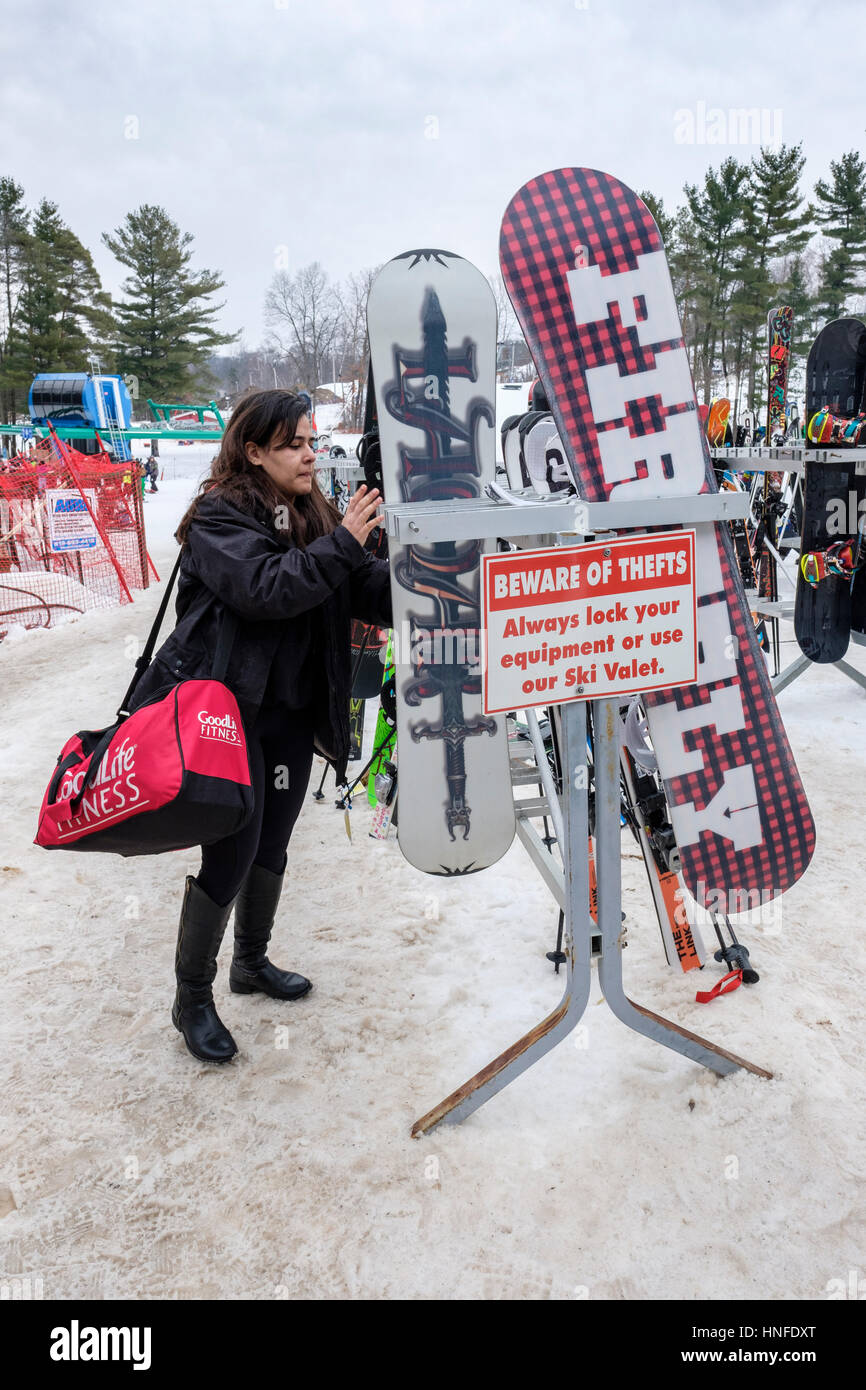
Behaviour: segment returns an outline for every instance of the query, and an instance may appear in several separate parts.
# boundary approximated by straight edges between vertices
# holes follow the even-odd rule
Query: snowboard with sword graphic
[[[401,787],[398,838],[402,852],[415,867],[432,874],[460,874],[481,870],[501,857],[512,841],[515,826],[505,718],[486,716],[482,711],[479,565],[487,543],[472,538],[403,545],[389,538],[393,608],[393,655],[396,672],[397,726]],[[440,502],[457,513],[462,502],[481,496],[486,482],[494,478],[496,311],[492,292],[484,276],[464,258],[441,250],[425,249],[406,253],[385,264],[370,289],[367,312],[386,504]]]

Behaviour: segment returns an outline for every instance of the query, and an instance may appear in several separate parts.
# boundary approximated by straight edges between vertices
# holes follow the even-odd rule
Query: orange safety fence
[[[135,461],[114,461],[105,451],[86,456],[55,436],[38,442],[29,454],[0,461],[0,639],[16,624],[26,628],[51,626],[94,608],[109,608],[132,601],[132,590],[148,588],[149,571],[139,470]]]

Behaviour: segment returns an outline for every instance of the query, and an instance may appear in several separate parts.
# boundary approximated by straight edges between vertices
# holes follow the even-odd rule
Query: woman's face
[[[253,466],[261,466],[273,481],[289,496],[308,496],[312,489],[316,456],[313,446],[315,437],[309,417],[305,414],[298,420],[293,438],[276,448],[270,445],[264,448],[251,443],[246,446],[247,455]]]

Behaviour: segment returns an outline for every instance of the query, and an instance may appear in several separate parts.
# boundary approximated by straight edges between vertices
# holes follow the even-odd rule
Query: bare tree
[[[338,297],[321,265],[315,261],[292,275],[285,271],[276,272],[267,293],[265,303],[265,320],[272,333],[271,349],[286,359],[298,383],[314,393],[321,383],[330,376],[340,320],[340,306]]]
[[[526,363],[529,358],[528,350],[501,273],[487,277],[496,301],[498,326],[497,331],[497,370],[509,377],[519,377],[517,370],[518,365]]]
[[[369,347],[366,325],[366,305],[372,283],[378,273],[379,266],[349,276],[338,291],[340,310],[338,339],[340,344],[341,373],[339,379],[350,386],[346,396],[346,408],[342,421],[344,428],[354,431],[361,430],[363,422],[369,361]]]
[[[496,302],[498,324],[497,337],[500,342],[509,342],[515,338],[522,338],[518,322],[509,296],[502,275],[498,273],[487,277]]]

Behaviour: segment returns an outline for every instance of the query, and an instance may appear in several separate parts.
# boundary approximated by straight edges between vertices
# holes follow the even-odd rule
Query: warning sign
[[[50,549],[55,552],[90,549],[96,547],[99,538],[93,519],[81,493],[73,489],[49,489],[46,493],[50,542]],[[86,494],[91,510],[95,515],[97,503],[95,490],[87,489]]]
[[[695,534],[693,529],[579,545],[482,556],[482,623],[487,643],[483,709],[490,714],[550,703],[595,699],[693,683],[697,673],[695,558]]]

